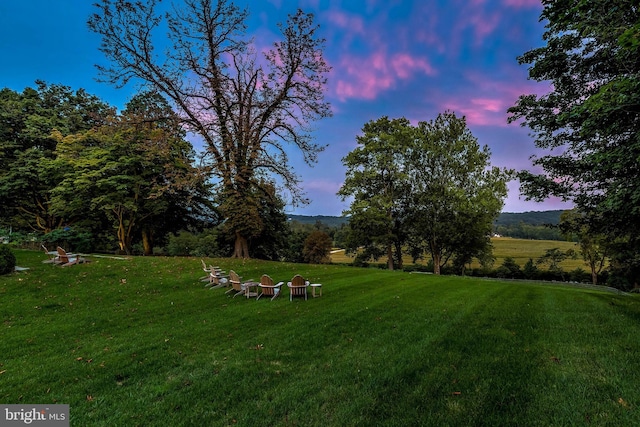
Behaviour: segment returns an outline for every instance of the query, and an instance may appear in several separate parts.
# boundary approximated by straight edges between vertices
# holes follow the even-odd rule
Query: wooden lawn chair
[[[44,260],[43,263],[47,263],[58,264],[60,263],[57,251],[53,252],[49,251],[48,250],[44,245],[41,245],[44,251],[48,258],[49,259]]]
[[[222,287],[228,286],[229,280],[227,276],[224,276],[222,270],[217,269],[211,265],[210,267],[211,272],[210,272],[208,277],[209,283],[204,286],[206,287],[210,287],[210,289],[216,289]]]
[[[57,249],[59,262],[63,267],[85,262],[85,259],[76,254],[68,254],[65,250],[58,246]]]
[[[209,267],[208,269],[204,261],[204,260],[201,259],[202,268],[205,273],[207,273],[207,275],[205,276],[203,276],[198,280],[203,281],[208,281],[210,280],[209,277],[211,271]]]
[[[285,283],[281,282],[275,285],[273,279],[269,276],[265,274],[261,277],[259,285],[258,285],[260,292],[257,299],[264,295],[270,297],[272,301],[280,295],[281,289],[280,287]]]
[[[235,290],[234,299],[238,295],[245,294],[245,287],[244,287],[240,276],[234,271],[230,269],[229,274],[229,281],[231,288],[226,293],[234,292]]]
[[[290,300],[291,302],[294,296],[304,296],[305,300],[307,300],[307,289],[309,286],[309,282],[305,280],[301,275],[295,275],[290,282],[286,283],[290,291]]]

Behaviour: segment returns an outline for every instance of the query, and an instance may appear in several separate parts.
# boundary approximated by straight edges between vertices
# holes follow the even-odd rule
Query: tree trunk
[[[152,255],[153,253],[153,241],[152,234],[149,230],[143,229],[141,233],[142,235],[142,239],[144,254],[148,256]]]
[[[124,216],[125,213],[123,208],[114,208],[113,211],[115,213],[118,223],[117,233],[119,248],[119,253],[129,255],[131,247],[131,231],[133,227],[133,221],[132,219],[128,221],[128,225],[124,224],[126,223]]]
[[[433,269],[434,269],[433,273],[436,275],[440,275],[440,270],[441,254],[439,253],[433,253],[432,255],[433,265]]]
[[[248,243],[247,239],[238,232],[236,232],[236,238],[234,246],[234,251],[233,258],[238,258],[247,259],[249,258]]]
[[[122,221],[119,221],[117,232],[119,248],[119,254],[128,254],[127,250],[128,250],[126,243],[126,234],[124,225]]]
[[[396,266],[397,264],[399,270],[402,270],[403,268],[402,250],[402,246],[400,242],[396,241],[395,245],[396,247]]]
[[[393,251],[393,247],[390,243],[387,248],[388,264],[388,269],[390,270],[394,270]]]
[[[594,267],[593,269],[592,267],[591,271],[592,283],[593,285],[597,285],[598,277],[598,275]]]

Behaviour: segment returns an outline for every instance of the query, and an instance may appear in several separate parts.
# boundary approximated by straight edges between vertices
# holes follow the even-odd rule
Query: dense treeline
[[[506,237],[540,240],[558,240],[563,241],[567,240],[567,236],[563,234],[559,227],[562,210],[552,210],[548,211],[537,211],[517,213],[500,213],[494,224],[493,230],[494,234]],[[331,228],[339,229],[346,224],[348,224],[348,218],[343,216],[331,216],[319,215],[315,216],[295,215],[289,215],[289,219],[305,224],[313,224],[317,222],[321,223]],[[338,247],[343,247],[337,244]]]
[[[533,225],[523,222],[518,222],[520,223],[505,225],[494,225],[494,233],[499,236],[517,238],[539,240],[566,240],[566,238],[558,227],[558,225]]]
[[[551,210],[549,211],[535,211],[519,213],[501,213],[498,217],[494,224],[494,233],[501,236],[517,238],[541,240],[566,240],[567,236],[563,234],[559,227],[562,210]]]

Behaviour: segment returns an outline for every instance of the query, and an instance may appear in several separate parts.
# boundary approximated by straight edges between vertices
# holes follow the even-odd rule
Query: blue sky
[[[302,207],[288,207],[287,212],[306,215],[339,215],[349,205],[335,196],[346,174],[340,159],[356,147],[355,139],[366,122],[385,116],[392,118],[405,117],[413,122],[434,119],[438,113],[450,110],[467,118],[468,126],[481,145],[488,145],[492,151],[491,163],[496,166],[531,170],[530,156],[537,152],[527,129],[515,124],[507,124],[507,110],[522,93],[546,93],[550,86],[527,80],[527,67],[519,65],[516,58],[527,50],[541,46],[544,23],[538,22],[542,7],[539,0],[238,0],[236,4],[248,6],[251,14],[248,29],[258,43],[267,46],[277,39],[277,24],[298,8],[314,13],[326,42],[325,57],[332,67],[326,94],[332,106],[333,117],[315,123],[314,137],[318,143],[328,145],[312,169],[303,164],[301,155],[291,152],[292,166],[303,179],[302,185],[312,203]],[[100,39],[87,29],[87,17],[94,11],[91,0],[24,0],[0,2],[0,85],[20,92],[27,87],[34,87],[36,79],[86,90],[120,109],[136,91],[133,85],[118,90],[96,81],[95,63],[107,64],[98,49]],[[566,208],[570,206],[557,200],[549,200],[543,203],[526,202],[519,194],[517,182],[512,181],[504,212],[517,212]]]

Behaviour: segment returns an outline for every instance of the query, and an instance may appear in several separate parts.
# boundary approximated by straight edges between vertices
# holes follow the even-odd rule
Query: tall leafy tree
[[[607,257],[610,249],[605,235],[589,229],[590,222],[584,213],[579,212],[576,208],[562,212],[559,226],[565,236],[576,237],[583,260],[589,267],[593,284],[598,285],[598,276],[607,264]]]
[[[305,240],[303,250],[303,256],[306,261],[313,264],[328,263],[330,260],[330,254],[332,247],[332,239],[325,231],[316,230],[311,232]]]
[[[501,210],[506,193],[506,184],[513,172],[490,166],[490,153],[487,146],[481,147],[468,129],[464,118],[457,118],[453,112],[445,112],[432,121],[419,123],[415,128],[405,119],[390,120],[386,117],[366,124],[358,141],[360,145],[342,160],[347,167],[347,176],[339,194],[344,198],[352,196],[354,200],[346,214],[350,215],[348,241],[351,250],[358,250],[361,257],[368,259],[387,255],[389,268],[393,268],[393,258],[401,267],[402,249],[407,244],[414,258],[421,258],[426,252],[432,256],[435,274],[439,274],[442,267],[455,255],[461,268],[474,257],[486,259],[490,248],[490,236],[493,222]]]
[[[46,233],[63,225],[75,222],[79,218],[73,214],[62,216],[55,214],[51,208],[51,190],[60,182],[62,171],[53,164],[54,152],[57,142],[53,134],[67,135],[88,130],[103,125],[113,113],[113,108],[82,89],[74,91],[69,87],[60,85],[51,85],[41,81],[36,81],[36,88],[26,88],[21,94],[6,88],[0,91],[0,217],[16,226]]]
[[[522,124],[532,129],[537,147],[550,151],[533,159],[533,165],[542,169],[541,175],[525,171],[519,174],[523,192],[528,198],[539,200],[552,196],[574,201],[576,206],[590,221],[590,229],[608,235],[610,240],[623,240],[627,248],[640,253],[640,229],[636,226],[640,221],[640,81],[640,9],[636,1],[616,0],[545,0],[541,20],[546,20],[546,31],[543,36],[544,46],[530,50],[518,58],[520,63],[529,65],[530,79],[551,84],[551,91],[543,95],[523,95],[510,110],[510,121],[522,119]],[[636,272],[640,270],[637,257],[630,257]]]
[[[419,123],[416,129],[416,135],[407,165],[411,187],[411,245],[414,258],[427,251],[432,257],[435,274],[439,274],[442,267],[454,256],[459,255],[458,264],[464,265],[472,257],[486,257],[486,252],[490,250],[490,237],[493,222],[500,212],[507,193],[506,183],[511,179],[512,171],[490,166],[490,151],[486,145],[481,147],[466,125],[465,117],[459,118],[452,112],[445,112],[432,121]]]
[[[262,177],[255,187],[252,195],[259,207],[257,211],[258,216],[254,219],[260,223],[259,233],[252,235],[248,242],[249,247],[253,256],[260,259],[275,260],[281,260],[286,254],[286,250],[289,243],[290,233],[290,228],[288,224],[288,219],[284,211],[285,203],[279,195],[275,183]],[[235,238],[236,226],[226,221],[223,227],[228,234]]]
[[[97,5],[98,11],[88,20],[89,28],[102,37],[102,51],[110,62],[111,66],[98,66],[105,81],[121,86],[131,79],[137,79],[152,87],[171,101],[184,124],[203,139],[206,145],[212,173],[218,178],[223,199],[221,210],[227,221],[235,226],[235,257],[249,257],[248,239],[260,233],[258,217],[259,203],[252,195],[254,186],[261,181],[254,178],[260,170],[278,175],[291,193],[293,202],[305,201],[299,186],[299,179],[288,163],[286,148],[288,144],[298,147],[308,164],[312,164],[323,147],[312,142],[309,125],[312,121],[330,115],[329,105],[323,100],[328,68],[322,53],[323,40],[318,37],[312,16],[299,11],[281,25],[282,39],[261,57],[256,53],[262,49],[245,38],[247,13],[226,0],[186,0],[163,15],[157,10],[158,0],[134,3],[124,0],[100,0]],[[166,40],[168,47],[161,56],[156,51]],[[162,34],[168,38],[164,41],[154,38]]]
[[[377,120],[366,123],[357,139],[358,146],[341,160],[347,169],[345,180],[338,193],[343,199],[353,198],[350,207],[345,213],[349,218],[348,250],[359,251],[359,257],[366,259],[380,257],[386,255],[389,269],[393,269],[395,264],[402,268],[402,248],[406,241],[406,201],[409,189],[407,167],[407,154],[413,142],[413,129],[406,118],[390,119],[386,116]]]
[[[184,134],[175,115],[161,97],[154,93],[145,93],[135,96],[125,110],[108,125],[93,130],[66,136],[58,134],[55,165],[64,171],[63,180],[52,192],[55,211],[61,213],[99,211],[112,221],[120,252],[130,253],[135,236],[140,235],[146,252],[151,252],[154,233],[160,226],[166,232],[185,225],[185,220],[198,209],[204,187],[202,183],[202,177],[193,166],[193,150],[191,144],[184,140]],[[173,228],[166,228],[172,222]]]

